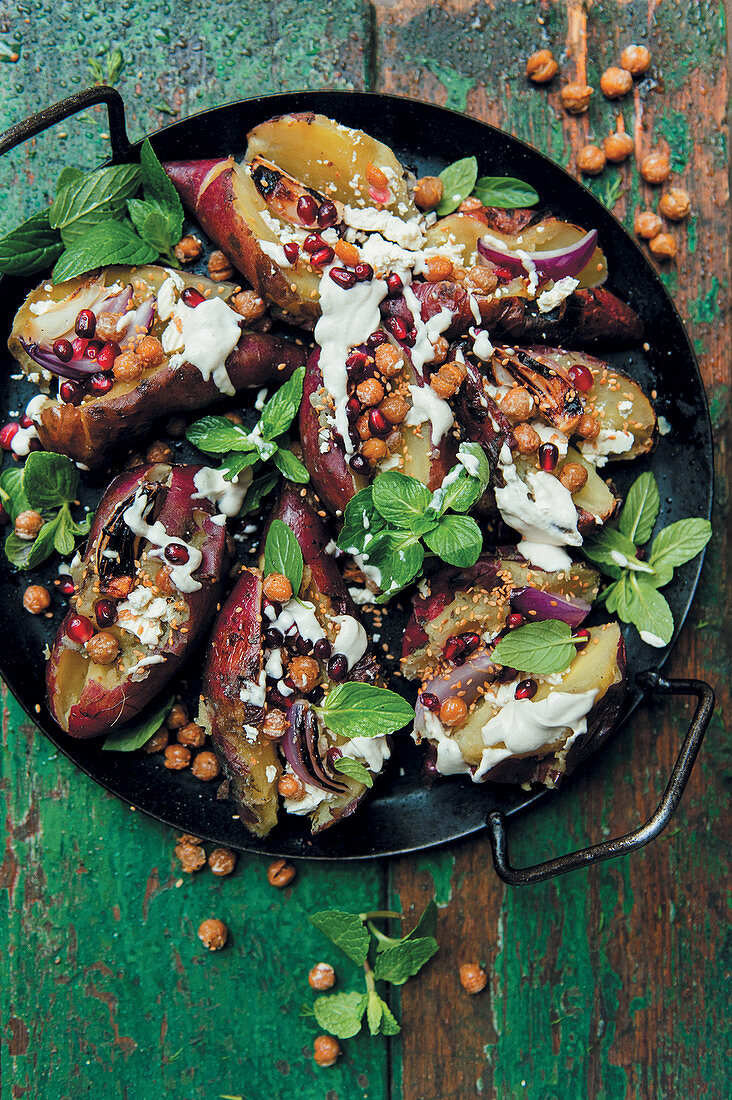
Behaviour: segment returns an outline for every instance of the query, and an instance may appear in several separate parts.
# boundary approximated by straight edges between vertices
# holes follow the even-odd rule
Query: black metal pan
[[[376,792],[353,818],[316,838],[309,837],[304,822],[288,818],[263,841],[246,834],[229,802],[216,800],[214,785],[204,785],[184,773],[167,772],[160,757],[102,751],[97,744],[69,739],[54,724],[43,700],[44,648],[58,624],[20,612],[20,596],[29,578],[12,571],[3,555],[0,564],[0,673],[29,716],[65,755],[107,790],[174,828],[242,850],[275,856],[338,859],[370,858],[420,850],[488,829],[498,875],[512,883],[535,881],[643,846],[667,825],[683,792],[714,706],[712,687],[698,680],[664,680],[659,673],[671,649],[651,650],[629,629],[626,638],[631,682],[624,714],[625,721],[649,693],[693,695],[699,701],[665,794],[649,823],[633,833],[528,869],[516,870],[508,864],[505,821],[547,793],[464,781],[464,777],[440,781],[427,791],[420,778],[421,755],[409,741],[399,748]],[[641,250],[619,222],[579,183],[537,151],[496,128],[442,108],[402,98],[354,92],[301,92],[259,98],[230,104],[175,123],[150,136],[157,154],[163,160],[244,153],[247,130],[267,117],[292,111],[313,110],[366,130],[393,147],[402,161],[424,174],[466,155],[477,155],[481,173],[514,175],[531,183],[556,215],[598,230],[610,272],[609,287],[639,312],[650,335],[648,344],[607,356],[612,363],[658,394],[655,406],[672,426],[653,454],[625,468],[614,466],[614,480],[622,492],[642,470],[652,469],[661,490],[663,524],[691,515],[711,516],[713,483],[712,435],[704,388],[689,340],[671,298]],[[107,104],[113,163],[137,155],[126,136],[124,105],[115,89],[101,87],[82,92],[12,128],[0,140],[0,154],[52,125],[98,102]],[[679,632],[692,600],[702,563],[701,557],[677,571],[666,593]],[[9,333],[14,313],[33,281],[2,277],[0,332]],[[0,408],[22,408],[30,395],[26,383],[11,380],[12,359],[3,351]],[[400,637],[405,619],[389,614],[391,629]],[[84,502],[94,507],[100,490],[89,485]],[[40,570],[38,580],[48,579],[49,571]]]

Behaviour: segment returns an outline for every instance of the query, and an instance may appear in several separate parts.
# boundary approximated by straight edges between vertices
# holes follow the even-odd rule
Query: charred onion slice
[[[109,581],[118,576],[136,576],[141,538],[135,534],[124,520],[125,511],[134,503],[136,492],[133,492],[116,505],[112,514],[103,527],[94,551],[95,557],[94,562],[99,578],[101,591],[106,592]],[[158,482],[144,485],[148,502],[145,512],[145,519],[149,522],[151,513],[162,487]]]
[[[584,405],[569,376],[555,364],[549,365],[539,357],[522,350],[500,346],[495,349],[500,364],[522,385],[528,390],[545,419],[560,431],[570,434],[575,430],[584,411]]]
[[[288,724],[281,743],[284,754],[294,773],[299,779],[322,790],[340,794],[346,789],[346,785],[334,782],[325,769],[318,750],[319,731],[316,715],[307,702],[297,701],[288,709]]]
[[[326,197],[314,189],[307,187],[273,163],[257,155],[250,163],[249,169],[253,183],[259,194],[268,207],[271,213],[295,226],[306,228],[311,224],[317,229],[316,221],[305,223],[298,214],[298,201],[305,196],[314,199],[319,207],[326,201]],[[343,211],[343,204],[336,201],[335,205],[338,212],[338,221],[342,221]]]

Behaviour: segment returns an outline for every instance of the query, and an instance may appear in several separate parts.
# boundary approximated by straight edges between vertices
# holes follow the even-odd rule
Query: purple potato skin
[[[65,648],[62,642],[68,623],[76,612],[70,611],[59,627],[47,666],[46,679],[49,707],[55,719],[71,736],[84,739],[98,736],[131,721],[162,689],[176,673],[194,644],[208,626],[215,611],[220,592],[220,580],[227,559],[225,526],[210,522],[217,509],[205,498],[194,501],[190,500],[196,490],[193,480],[201,466],[169,466],[158,464],[140,467],[122,474],[111,483],[97,509],[83,558],[84,563],[90,562],[97,542],[115,507],[146,481],[151,473],[172,470],[172,482],[158,517],[169,535],[189,541],[191,531],[200,526],[206,536],[201,548],[203,559],[194,576],[203,586],[194,593],[178,595],[188,608],[187,632],[174,631],[172,643],[151,648],[149,655],[165,655],[165,662],[151,666],[145,679],[135,682],[126,677],[109,689],[93,679],[86,679],[77,702],[71,706],[66,724],[60,709]],[[198,513],[198,520],[194,523],[194,512]]]

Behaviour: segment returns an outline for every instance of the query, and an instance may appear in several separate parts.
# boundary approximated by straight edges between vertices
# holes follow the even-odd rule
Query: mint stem
[[[367,927],[375,938],[381,943],[388,945],[392,945],[398,943],[399,939],[388,936],[378,930],[372,921],[367,921]]]
[[[404,914],[399,912],[391,911],[370,911],[358,914],[360,921],[365,922],[378,918],[389,919],[404,919]]]

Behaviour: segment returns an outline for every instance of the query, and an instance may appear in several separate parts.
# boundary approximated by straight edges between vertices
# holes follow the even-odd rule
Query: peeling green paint
[[[673,172],[683,172],[688,162],[692,145],[692,140],[689,130],[689,120],[683,112],[665,110],[664,114],[656,122],[656,130],[667,139],[670,149],[670,162]]]
[[[431,855],[418,857],[416,863],[416,870],[429,873],[433,880],[436,904],[441,908],[447,906],[452,899],[453,893],[452,880],[455,864],[455,855],[447,848]]]
[[[720,282],[715,274],[711,279],[711,285],[705,293],[700,292],[698,298],[690,300],[688,308],[690,317],[697,323],[709,323],[713,321],[719,312],[718,296],[720,288]]]
[[[438,64],[434,59],[421,58],[421,64],[431,72],[443,85],[447,94],[445,106],[451,109],[462,111],[466,110],[468,95],[475,85],[476,80],[465,75],[446,63]]]

